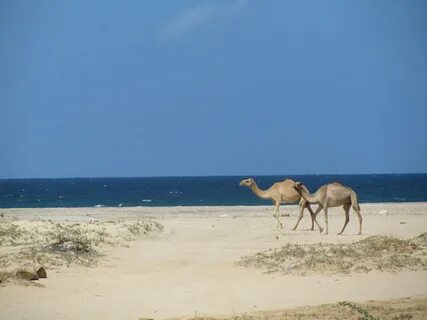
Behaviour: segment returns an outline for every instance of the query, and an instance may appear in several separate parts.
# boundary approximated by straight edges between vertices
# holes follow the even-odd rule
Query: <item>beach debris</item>
[[[16,276],[18,279],[29,280],[38,280],[38,276],[37,275],[34,271],[32,272],[28,270],[19,270],[16,272]]]
[[[383,209],[384,210],[380,210],[378,213],[378,214],[383,215],[388,215],[388,211]]]
[[[219,217],[222,218],[226,218],[229,216],[227,214],[223,214]]]
[[[43,278],[47,278],[46,268],[42,267],[37,267],[30,264],[26,264],[24,265],[23,265],[17,269],[15,274],[16,278],[30,281],[33,280],[37,280]]]
[[[400,221],[400,224],[407,224],[407,222],[405,221]]]
[[[35,267],[29,264],[25,264],[18,268],[15,274],[18,279],[26,280],[30,281],[31,280],[38,280],[39,278]]]
[[[47,273],[45,268],[44,267],[40,267],[36,272],[37,275],[39,279],[42,278],[47,278]]]

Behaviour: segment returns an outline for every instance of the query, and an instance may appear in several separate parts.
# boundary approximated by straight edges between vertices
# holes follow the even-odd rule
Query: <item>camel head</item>
[[[255,184],[255,183],[254,179],[250,178],[242,180],[241,180],[239,184],[240,186],[251,187]]]
[[[296,191],[300,191],[302,188],[302,183],[300,182],[294,182],[293,187],[292,185],[293,189],[295,189]]]

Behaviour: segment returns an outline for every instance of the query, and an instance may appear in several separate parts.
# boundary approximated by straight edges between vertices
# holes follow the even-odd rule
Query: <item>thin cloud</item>
[[[185,11],[180,13],[164,24],[160,30],[160,38],[164,41],[176,41],[196,30],[203,25],[208,24],[219,19],[222,19],[236,13],[246,5],[246,1],[242,0],[236,0],[234,1],[229,1],[221,3],[217,2],[209,2],[198,5],[188,9]]]

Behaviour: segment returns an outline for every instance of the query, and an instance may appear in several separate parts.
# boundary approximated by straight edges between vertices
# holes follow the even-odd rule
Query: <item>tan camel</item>
[[[274,209],[273,216],[278,222],[277,228],[283,228],[283,226],[279,219],[279,208],[282,203],[294,203],[299,201],[299,217],[297,222],[293,230],[297,230],[296,229],[303,216],[303,212],[306,207],[310,212],[312,220],[312,225],[311,230],[314,230],[314,223],[315,221],[321,233],[324,229],[319,225],[314,216],[314,214],[309,203],[303,198],[293,189],[294,181],[290,179],[287,179],[281,182],[274,183],[268,190],[260,190],[256,183],[252,178],[241,180],[239,185],[242,186],[249,187],[255,195],[263,199],[269,199],[273,201]],[[308,189],[302,185],[302,186],[308,193]]]
[[[343,228],[338,234],[338,236],[342,234],[349,221],[349,214],[350,208],[352,206],[358,217],[359,223],[359,235],[362,235],[362,217],[360,213],[360,205],[359,207],[357,196],[354,190],[337,182],[332,183],[321,186],[314,194],[310,194],[304,187],[301,182],[296,182],[293,187],[306,201],[313,204],[315,203],[319,205],[319,206],[314,214],[314,220],[318,213],[323,209],[325,214],[326,234],[328,234],[328,207],[336,207],[343,206],[345,213],[345,222]]]

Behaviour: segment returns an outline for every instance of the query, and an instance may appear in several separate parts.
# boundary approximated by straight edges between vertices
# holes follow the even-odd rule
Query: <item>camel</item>
[[[324,209],[326,229],[325,234],[328,234],[328,207],[336,207],[343,206],[345,213],[345,222],[343,228],[337,235],[341,235],[349,222],[349,215],[350,207],[352,207],[356,213],[359,221],[359,231],[358,235],[362,235],[362,217],[360,213],[360,207],[358,202],[357,195],[354,190],[337,182],[332,183],[321,186],[314,194],[311,194],[306,190],[301,182],[295,182],[293,188],[309,203],[314,204],[318,204],[319,206],[314,214],[314,220],[317,215],[322,209]]]
[[[283,181],[275,183],[267,190],[260,190],[256,183],[252,178],[241,180],[239,185],[242,186],[249,187],[255,195],[263,199],[269,199],[273,201],[274,208],[273,217],[278,221],[277,229],[283,228],[283,224],[279,221],[279,208],[281,204],[286,203],[294,203],[299,201],[299,217],[297,222],[293,230],[294,232],[297,227],[303,216],[303,212],[306,207],[310,212],[312,220],[312,225],[311,230],[314,230],[314,223],[315,221],[321,233],[323,229],[319,224],[314,217],[314,214],[309,203],[297,192],[293,189],[294,181],[290,179],[286,179]],[[308,189],[304,186],[301,186],[307,191],[308,193]]]

